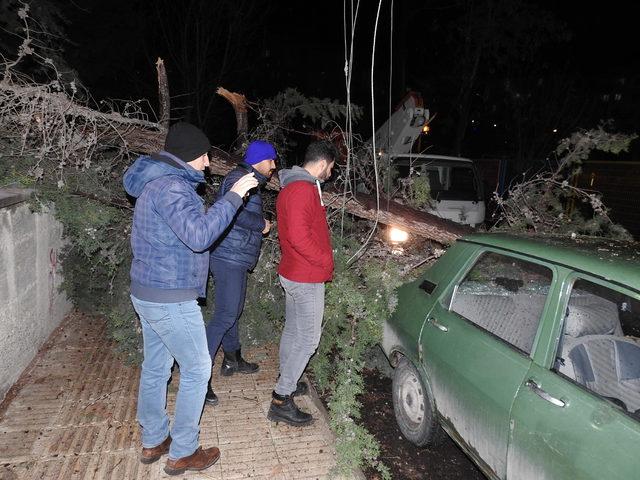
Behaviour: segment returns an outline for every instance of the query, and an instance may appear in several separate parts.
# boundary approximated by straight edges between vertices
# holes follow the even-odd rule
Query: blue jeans
[[[171,375],[171,368],[175,358],[180,368],[180,382],[176,399],[174,421],[171,430],[172,441],[168,458],[175,460],[192,454],[198,448],[199,423],[211,370],[211,365],[207,347],[202,314],[196,300],[168,304],[143,301],[131,296],[132,302],[141,322],[144,345],[144,357],[141,372],[137,411],[137,417],[142,429],[142,445],[146,448],[155,447],[164,441],[169,434],[169,418],[166,411],[167,384]]]
[[[325,283],[301,283],[292,281],[280,276],[280,280],[285,292],[285,326],[281,337],[279,353],[280,367],[280,377],[275,388],[275,392],[280,395],[289,395],[297,388],[297,382],[304,371],[310,358],[316,350],[320,341],[324,308]]]
[[[247,268],[233,263],[211,259],[211,269],[215,283],[215,303],[212,318],[206,327],[208,348],[212,360],[213,360],[221,344],[225,352],[234,352],[240,349],[240,345],[238,329],[238,322],[244,307],[246,293],[247,275]]]

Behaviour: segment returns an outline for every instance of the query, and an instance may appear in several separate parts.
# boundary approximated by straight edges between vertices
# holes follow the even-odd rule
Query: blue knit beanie
[[[256,140],[250,143],[247,148],[244,158],[245,164],[254,165],[264,160],[271,159],[275,160],[277,155],[276,151],[273,145],[265,141]]]

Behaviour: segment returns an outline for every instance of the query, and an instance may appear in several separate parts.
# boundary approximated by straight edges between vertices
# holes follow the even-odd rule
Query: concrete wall
[[[27,204],[23,202],[0,208],[0,401],[4,398],[9,389],[32,360],[40,347],[69,311],[72,305],[58,288],[62,280],[59,254],[62,243],[62,225],[49,213],[31,213]]]

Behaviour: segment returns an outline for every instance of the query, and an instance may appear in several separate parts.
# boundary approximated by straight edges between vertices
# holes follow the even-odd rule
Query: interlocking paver
[[[122,362],[114,352],[114,345],[107,339],[105,321],[75,313],[57,330],[16,385],[14,395],[0,409],[0,478],[9,480],[26,479],[115,479],[119,480],[169,478],[163,471],[164,459],[149,466],[139,463],[140,432],[135,418],[139,369]],[[277,372],[278,352],[276,344],[247,349],[243,356],[260,363],[261,371],[252,375],[221,376],[219,370],[221,358],[216,359],[213,375],[213,385],[221,403],[215,407],[205,407],[200,425],[202,445],[217,445],[221,451],[221,460],[204,472],[191,472],[179,477],[218,480],[327,478],[335,462],[334,437],[317,405],[307,396],[297,398],[297,403],[316,418],[309,427],[297,428],[269,422],[266,417]],[[172,414],[179,378],[179,368],[175,367],[168,389],[168,411]]]

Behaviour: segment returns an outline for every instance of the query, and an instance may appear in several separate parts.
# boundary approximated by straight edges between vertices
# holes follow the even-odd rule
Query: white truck
[[[469,159],[451,156],[412,153],[414,142],[428,125],[429,119],[429,110],[423,107],[421,97],[414,93],[409,93],[391,116],[375,133],[375,143],[379,161],[390,164],[396,168],[400,178],[428,175],[432,208],[425,208],[428,212],[459,223],[470,225],[474,227],[484,222],[485,216],[485,205],[481,182],[473,162]]]

